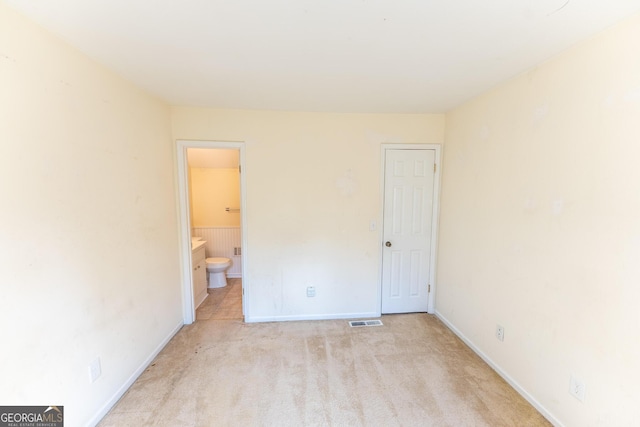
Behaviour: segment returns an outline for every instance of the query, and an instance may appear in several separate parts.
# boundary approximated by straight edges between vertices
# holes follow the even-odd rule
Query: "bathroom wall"
[[[206,241],[205,250],[208,257],[228,257],[232,262],[226,273],[229,278],[242,278],[242,270],[240,212],[240,178],[238,168],[214,167],[189,167],[192,225],[192,235],[201,237]],[[209,156],[215,158],[214,153],[220,153],[220,161],[225,161],[226,154],[224,150],[210,150]],[[225,211],[230,207],[233,211]]]
[[[639,395],[636,385],[640,380],[640,311],[637,306],[640,299],[640,167],[640,14],[448,113],[443,173],[438,273],[437,312],[451,325],[562,426],[636,426],[640,418]],[[581,402],[568,393],[572,374],[585,385],[585,399]],[[497,323],[505,327],[504,343],[497,340],[494,335]]]
[[[0,242],[0,281],[3,293],[0,304],[0,379],[0,402],[4,405],[37,405],[56,404],[65,406],[66,426],[94,425],[149,359],[182,324],[173,154],[168,106],[121,79],[0,2]],[[102,374],[93,384],[89,376],[89,365],[100,357]]]
[[[284,320],[302,318],[322,318],[372,315],[380,311],[377,299],[381,244],[379,230],[369,231],[370,221],[375,221],[379,227],[381,218],[380,157],[381,143],[442,143],[444,138],[444,114],[341,114],[227,110],[172,107],[173,136],[177,139],[229,141],[244,141],[246,149],[246,213],[247,227],[243,230],[249,244],[244,253],[247,321]],[[306,286],[316,286],[316,298],[306,298]]]
[[[225,212],[226,207],[235,208],[240,208],[240,182],[238,169],[220,168],[190,168],[192,207],[193,222],[192,227],[240,227],[240,212]]]

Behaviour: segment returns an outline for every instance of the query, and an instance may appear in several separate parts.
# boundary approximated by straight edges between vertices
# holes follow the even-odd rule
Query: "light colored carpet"
[[[240,320],[202,320],[183,328],[104,419],[99,426],[440,426],[546,426],[550,424],[435,317],[425,314],[382,316],[384,326],[351,328],[346,320],[315,321],[245,324]]]

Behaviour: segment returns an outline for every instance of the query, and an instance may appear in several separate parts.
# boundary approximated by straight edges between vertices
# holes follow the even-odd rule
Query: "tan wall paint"
[[[566,426],[635,425],[640,418],[637,383],[640,379],[640,317],[637,305],[640,300],[640,143],[640,15],[618,26],[447,114],[447,125],[442,186],[437,311]],[[586,399],[583,404],[568,394],[571,373],[586,383]],[[503,344],[494,337],[497,322],[506,328]]]
[[[152,353],[182,322],[172,147],[169,108],[77,52],[0,3],[0,213],[0,281],[2,289],[0,316],[2,350],[0,354],[0,401],[4,405],[65,404],[66,425],[74,426],[88,424]],[[88,366],[95,357],[101,357],[102,375],[93,385],[89,380]]]
[[[249,318],[256,320],[347,315],[380,311],[376,299],[380,264],[379,232],[369,232],[369,220],[381,220],[380,170],[380,144],[386,142],[409,143],[442,143],[444,135],[444,115],[388,115],[301,113],[223,110],[173,107],[173,136],[178,139],[233,141],[244,141],[246,145],[246,167],[247,227],[243,231],[247,238],[245,279],[249,285]],[[316,298],[307,298],[305,289],[312,285],[316,287]]]
[[[240,208],[240,182],[238,169],[208,168],[190,168],[193,227],[211,227],[240,226],[240,212],[227,212],[224,208]]]

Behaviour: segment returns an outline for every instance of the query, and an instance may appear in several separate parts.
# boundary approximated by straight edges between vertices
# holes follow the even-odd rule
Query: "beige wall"
[[[240,182],[238,169],[214,168],[190,168],[190,179],[192,227],[217,227],[240,226],[240,212],[227,212],[225,208],[240,208]]]
[[[577,47],[447,114],[447,125],[442,194],[437,303],[437,311],[501,369],[566,426],[635,425],[640,418],[636,385],[640,379],[640,317],[637,305],[640,300],[640,122],[640,15]],[[586,399],[583,404],[567,393],[572,373],[586,384]],[[505,341],[500,343],[494,336],[496,323],[505,327]]]
[[[32,405],[63,404],[68,426],[84,425],[94,418],[151,354],[182,323],[172,145],[168,107],[99,66],[0,3],[0,281],[3,293],[0,305],[0,379],[0,401],[4,405]],[[102,361],[102,377],[90,384],[88,366],[98,356]]]
[[[444,115],[387,115],[300,113],[222,110],[173,107],[173,135],[177,139],[230,141],[244,141],[246,145],[246,208],[247,227],[243,230],[249,243],[245,250],[248,315],[249,320],[285,319],[370,314],[379,311],[376,298],[380,265],[379,232],[369,232],[369,221],[380,221],[380,144],[386,142],[409,143],[442,143],[444,135]],[[306,286],[316,286],[316,298],[306,298]]]

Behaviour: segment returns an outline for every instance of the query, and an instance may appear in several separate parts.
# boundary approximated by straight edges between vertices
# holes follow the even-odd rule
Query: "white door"
[[[384,188],[383,233],[382,292],[382,313],[426,312],[428,308],[432,228],[435,163],[435,149],[386,149],[385,154]]]

